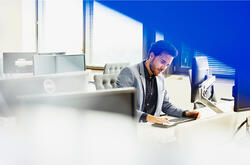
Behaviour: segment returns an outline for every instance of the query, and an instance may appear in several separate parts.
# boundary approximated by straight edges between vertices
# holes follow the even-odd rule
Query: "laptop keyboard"
[[[189,121],[195,120],[195,118],[188,118],[182,117],[184,118],[179,118],[169,119],[169,121],[177,124],[177,123],[181,123]]]
[[[180,118],[175,118],[167,120],[170,122],[168,123],[159,124],[155,123],[151,125],[155,127],[168,128],[174,126],[181,123],[188,122],[194,120],[195,120],[195,118],[191,118],[184,117]]]

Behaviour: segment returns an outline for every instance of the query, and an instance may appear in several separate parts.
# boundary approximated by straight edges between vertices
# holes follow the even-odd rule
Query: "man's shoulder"
[[[126,67],[122,69],[118,76],[117,80],[116,84],[117,82],[117,87],[131,87],[133,86],[134,88],[135,79],[138,79],[139,75],[138,77],[139,70],[137,68],[140,66],[137,64],[133,65],[131,65]]]
[[[140,73],[139,72],[140,63],[136,64],[134,64],[126,67],[122,69],[119,75],[122,76],[122,75],[133,76],[138,77],[136,76]]]
[[[134,72],[134,71],[138,71],[138,70],[140,63],[136,64],[130,65],[122,69],[125,71],[129,71],[127,70]]]
[[[138,70],[139,69],[139,65],[141,64],[133,64],[135,65],[131,65],[130,68],[132,70]]]

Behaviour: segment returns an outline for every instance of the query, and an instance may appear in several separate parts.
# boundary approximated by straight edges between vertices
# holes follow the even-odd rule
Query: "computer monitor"
[[[72,55],[68,55],[56,56],[56,73],[70,72],[77,71],[86,70],[85,59],[85,55],[83,54],[70,54]]]
[[[135,117],[136,103],[135,88],[120,88],[118,89],[102,90],[91,92],[76,92],[59,94],[47,95],[43,95],[29,96],[19,97],[20,101],[25,105],[43,104],[48,105],[52,105],[57,106],[74,108],[82,110],[91,110],[102,111],[121,114],[133,117]]]
[[[85,55],[83,54],[73,54],[69,55],[38,55],[34,56],[34,75],[48,74],[59,73],[69,72],[80,71],[86,70],[85,59]]]
[[[216,106],[215,89],[214,91],[215,76],[212,75],[209,68],[208,61],[206,56],[196,56],[193,58],[192,65],[191,85],[191,102],[194,103],[194,109],[199,108],[205,106],[207,106],[216,112],[219,113],[224,112]]]
[[[235,79],[235,86],[233,88],[234,106],[234,111],[237,112],[250,110],[249,93],[250,95],[249,82],[249,78],[245,73],[244,75],[245,70],[243,73],[238,70],[236,70]]]
[[[3,55],[3,73],[6,74],[27,73],[33,73],[33,56],[37,53],[33,52],[4,52]]]
[[[55,74],[56,72],[56,65],[55,67],[56,60],[56,56],[52,55],[35,55],[34,58],[34,75],[51,74]]]
[[[8,104],[13,105],[18,104],[18,101],[17,97],[22,96],[36,95],[53,94],[57,93],[74,92],[81,92],[85,91],[85,93],[88,89],[88,72],[86,71],[82,71],[80,72],[64,73],[58,74],[42,75],[36,76],[12,78],[8,78],[0,80],[0,90],[8,103]]]
[[[67,53],[65,52],[39,52],[38,55],[65,55]]]

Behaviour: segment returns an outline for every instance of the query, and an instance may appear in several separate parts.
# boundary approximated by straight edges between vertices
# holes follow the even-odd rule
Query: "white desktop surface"
[[[147,144],[158,145],[167,144],[172,142],[176,142],[175,130],[176,126],[164,127],[157,127],[153,124],[148,122],[146,123],[138,123],[137,126],[137,140],[140,142]],[[201,120],[212,117],[217,115],[216,113],[207,107],[203,107],[205,108],[196,109],[201,113],[201,118],[198,120]],[[218,108],[219,107],[225,112],[233,112],[233,101],[222,101],[217,104]],[[177,125],[185,125],[186,123],[181,123]],[[168,116],[169,119],[174,118],[176,117],[174,117]],[[194,121],[189,121],[188,123]]]
[[[216,105],[224,112],[233,112],[234,101],[224,101],[220,100]],[[218,114],[209,108],[207,107],[203,107],[205,108],[200,108],[196,110],[199,111],[201,116],[201,119],[206,118],[213,116],[217,115],[215,114]]]
[[[163,128],[154,126],[152,123],[146,122],[148,123],[138,123],[137,128],[137,138],[138,142],[148,144],[157,145],[157,144],[159,145],[171,142],[174,142],[176,139],[174,135],[174,126],[167,128]]]

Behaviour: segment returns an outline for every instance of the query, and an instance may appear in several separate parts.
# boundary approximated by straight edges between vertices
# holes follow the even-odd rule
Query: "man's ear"
[[[152,51],[149,55],[149,59],[152,60],[154,57],[155,56],[153,52]]]

